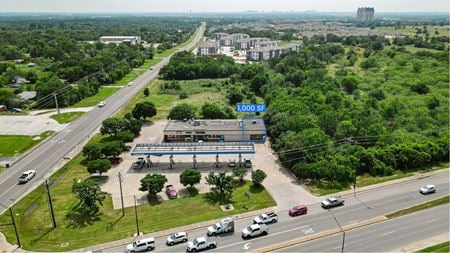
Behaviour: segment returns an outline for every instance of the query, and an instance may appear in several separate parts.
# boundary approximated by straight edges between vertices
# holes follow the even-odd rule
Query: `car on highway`
[[[190,242],[187,243],[187,249],[185,249],[189,252],[194,252],[206,249],[212,249],[217,247],[217,242],[215,241],[207,241],[205,237],[199,237]]]
[[[420,193],[425,195],[429,194],[434,193],[436,192],[436,188],[435,185],[430,184],[420,188]]]
[[[98,105],[98,107],[103,107],[107,104],[106,103],[105,101],[101,101]]]
[[[36,172],[35,170],[28,170],[24,172],[23,172],[21,176],[19,178],[19,183],[23,184],[24,183],[28,183],[26,182],[30,181],[34,176],[35,178]]]
[[[172,185],[168,185],[165,187],[165,191],[169,198],[169,199],[173,199],[177,198],[177,192],[174,186]]]
[[[329,197],[321,202],[321,206],[326,209],[338,206],[344,205],[344,199],[343,199],[339,197]]]
[[[297,216],[303,214],[307,214],[307,206],[302,204],[295,206],[290,209],[289,211],[289,215],[292,216]]]
[[[246,239],[247,238],[263,235],[267,235],[269,230],[268,226],[264,224],[254,224],[247,227],[242,230],[242,238]]]
[[[268,213],[264,213],[257,216],[253,219],[253,223],[256,224],[261,224],[274,223],[278,221],[278,217],[276,213],[274,212],[266,212]]]
[[[179,232],[169,235],[166,242],[167,245],[171,246],[175,244],[183,242],[187,242],[188,240],[188,236],[186,232]]]
[[[126,252],[128,253],[141,252],[150,251],[154,249],[155,249],[155,242],[154,237],[148,237],[150,238],[146,238],[139,240],[127,245],[126,248]]]

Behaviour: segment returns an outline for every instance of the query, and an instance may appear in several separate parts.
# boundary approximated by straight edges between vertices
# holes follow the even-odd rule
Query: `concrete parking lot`
[[[101,186],[102,190],[111,194],[114,208],[116,209],[121,207],[119,181],[118,174],[121,173],[123,180],[122,184],[124,199],[124,204],[126,207],[134,205],[134,195],[136,197],[138,204],[143,204],[148,203],[147,197],[147,193],[139,191],[140,181],[143,177],[149,173],[157,173],[164,174],[168,180],[168,184],[172,184],[179,192],[180,198],[188,194],[185,188],[179,181],[179,175],[184,169],[192,167],[192,156],[174,156],[175,166],[171,170],[169,167],[169,157],[165,156],[157,157],[151,157],[152,165],[150,168],[144,168],[140,170],[134,170],[132,166],[137,157],[132,157],[128,152],[124,152],[121,156],[123,160],[119,165],[115,165],[112,169],[105,174],[106,181]],[[297,184],[288,170],[284,168],[277,163],[277,157],[270,148],[270,144],[267,142],[264,144],[256,144],[256,155],[244,155],[243,158],[252,160],[253,166],[253,170],[258,169],[265,171],[268,176],[263,184],[277,202],[277,208],[284,209],[299,203],[310,203],[317,202],[318,199],[305,190],[302,186]],[[205,184],[205,176],[210,172],[228,171],[230,174],[232,169],[227,166],[230,159],[238,161],[238,155],[221,155],[219,158],[222,167],[218,169],[214,167],[215,155],[205,155],[203,156],[197,156],[198,168],[202,175],[201,183],[195,186],[201,194],[209,191],[209,186]],[[163,129],[168,121],[159,121],[144,125],[140,136],[132,143],[126,144],[131,146],[137,143],[158,143],[162,142],[163,136]],[[163,192],[158,194],[158,198],[162,200],[168,199],[167,195]],[[245,178],[251,179],[251,169]]]

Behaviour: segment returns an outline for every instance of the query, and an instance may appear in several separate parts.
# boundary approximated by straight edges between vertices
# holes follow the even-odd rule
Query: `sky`
[[[246,10],[267,11],[305,11],[312,10],[328,12],[354,12],[359,7],[367,6],[374,7],[376,12],[449,12],[449,0],[0,0],[0,12],[141,12],[223,12],[237,12]]]

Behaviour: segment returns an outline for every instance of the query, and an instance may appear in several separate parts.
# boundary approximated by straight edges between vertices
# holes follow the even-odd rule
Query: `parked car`
[[[129,82],[127,86],[132,86],[132,82]]]
[[[19,183],[26,183],[32,179],[36,175],[36,171],[34,170],[28,170],[24,172],[23,173],[19,178]]]
[[[257,216],[253,219],[253,223],[256,224],[262,224],[273,223],[278,221],[278,217],[276,213],[272,212],[266,212],[268,213],[264,213]]]
[[[237,161],[233,160],[230,159],[228,163],[228,167],[236,167],[236,162]]]
[[[435,185],[430,184],[420,188],[420,193],[424,194],[425,195],[433,193],[437,192],[436,191],[436,189]]]
[[[252,164],[251,160],[247,159],[245,159],[244,162],[244,166],[247,168],[252,168]]]
[[[188,241],[188,237],[186,232],[179,232],[177,233],[171,234],[167,239],[166,244],[171,246],[175,244],[183,242],[187,242]]]
[[[289,210],[289,215],[292,216],[297,216],[303,214],[307,214],[307,206],[305,205],[299,205],[295,206]]]
[[[107,104],[106,103],[105,101],[101,101],[98,105],[99,107],[103,107]]]
[[[188,242],[187,247],[187,251],[190,252],[194,252],[206,249],[212,249],[217,247],[217,243],[214,241],[207,241],[205,237],[199,237],[190,242]]]
[[[140,157],[137,159],[138,160],[134,162],[133,169],[142,169],[144,166],[146,162],[145,161],[144,157]]]
[[[11,111],[17,113],[23,112],[22,111],[22,109],[18,108],[12,108]]]
[[[177,192],[174,186],[172,185],[167,185],[165,188],[167,189],[165,190],[167,195],[168,195],[169,199],[173,199],[177,198]]]
[[[321,206],[326,209],[329,208],[335,207],[337,206],[344,205],[344,200],[342,198],[338,197],[330,197],[321,202]]]
[[[254,224],[252,225],[247,227],[243,229],[242,234],[242,238],[248,238],[263,235],[267,235],[269,230],[268,226],[264,224]]]
[[[154,249],[155,249],[155,244],[154,237],[149,237],[151,238],[147,238],[136,241],[131,244],[128,244],[126,247],[126,252],[129,253],[139,252],[150,251]]]
[[[124,160],[120,157],[110,157],[109,159],[112,164],[119,164]]]

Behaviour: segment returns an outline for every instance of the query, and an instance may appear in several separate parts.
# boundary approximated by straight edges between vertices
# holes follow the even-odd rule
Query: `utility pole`
[[[12,212],[12,207],[10,207],[9,210],[11,216],[12,224],[14,227],[16,237],[17,241],[18,247],[21,248],[21,245],[18,232],[14,218],[13,211]]]
[[[121,199],[122,215],[123,216],[125,215],[124,210],[124,205],[123,196],[122,185],[123,179],[120,172],[119,171],[118,176],[120,189]]]
[[[135,195],[133,195],[134,199],[135,214],[136,224],[137,232],[137,236],[141,235],[140,234],[139,228],[138,215],[137,210],[136,199]]]
[[[55,218],[54,211],[52,203],[52,199],[50,193],[50,191],[48,183],[48,179],[46,179],[45,182],[47,193],[49,204],[51,216],[53,229],[54,228],[56,228],[56,222]]]
[[[55,91],[53,94],[55,101],[55,102],[56,107],[57,111],[58,116],[60,114],[59,105],[58,107],[57,95]]]

